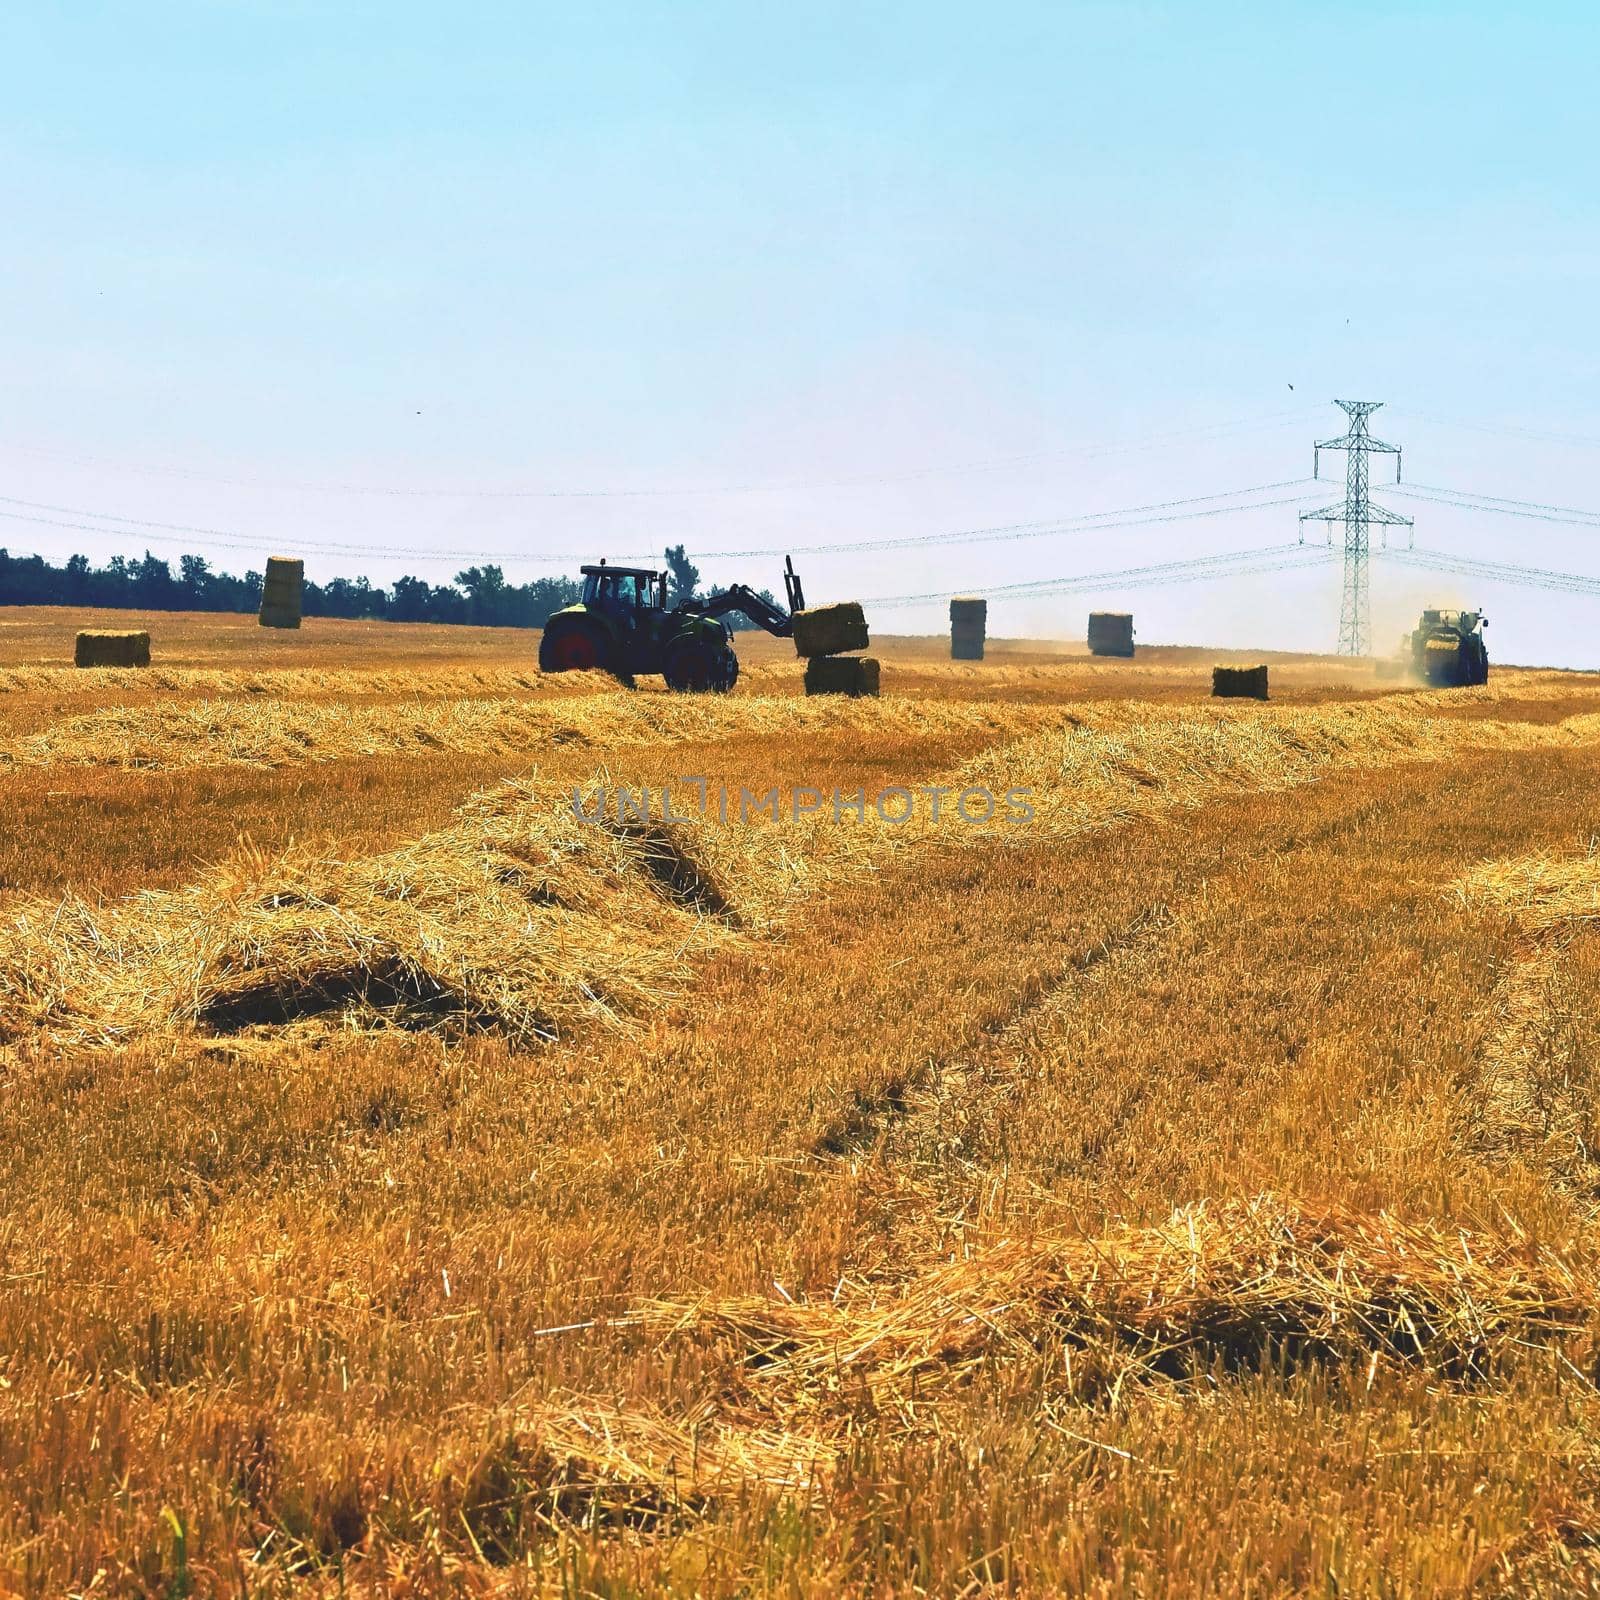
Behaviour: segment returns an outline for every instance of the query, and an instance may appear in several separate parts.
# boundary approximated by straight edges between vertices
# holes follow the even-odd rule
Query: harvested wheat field
[[[1600,677],[1505,668],[1485,688],[1418,692],[1333,658],[1269,657],[1270,703],[1210,698],[1216,651],[1147,649],[1126,662],[990,638],[983,661],[951,661],[948,639],[874,639],[882,698],[809,697],[792,646],[741,635],[738,689],[700,699],[584,673],[541,678],[530,634],[442,627],[16,610],[0,613],[0,1228],[0,1591],[34,1595],[1562,1594],[1600,1589],[1600,845]],[[149,629],[153,664],[133,675],[71,665],[81,627]]]

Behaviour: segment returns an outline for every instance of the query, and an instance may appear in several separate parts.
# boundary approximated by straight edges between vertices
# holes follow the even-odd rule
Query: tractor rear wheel
[[[662,671],[667,684],[673,691],[690,693],[725,692],[731,688],[737,674],[737,662],[731,650],[718,647],[705,640],[690,638],[669,644],[664,654]]]
[[[581,624],[570,624],[555,631],[547,631],[541,641],[539,652],[539,665],[542,672],[555,672],[581,670],[603,670],[607,667],[605,641],[595,628]]]

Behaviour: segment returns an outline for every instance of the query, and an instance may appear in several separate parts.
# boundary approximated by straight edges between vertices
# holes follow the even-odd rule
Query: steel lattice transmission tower
[[[1368,575],[1371,524],[1412,527],[1412,521],[1370,501],[1368,456],[1373,452],[1396,455],[1396,482],[1400,481],[1400,448],[1370,436],[1366,419],[1383,403],[1335,400],[1350,418],[1348,431],[1341,437],[1316,443],[1314,451],[1314,477],[1320,475],[1320,451],[1336,449],[1347,451],[1346,493],[1343,502],[1299,514],[1302,527],[1306,521],[1343,522],[1345,528],[1344,575],[1338,654],[1365,656],[1370,650],[1370,605]]]

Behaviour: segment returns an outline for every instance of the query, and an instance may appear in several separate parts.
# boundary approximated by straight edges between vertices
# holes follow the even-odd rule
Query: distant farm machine
[[[1451,609],[1430,609],[1423,611],[1418,628],[1402,638],[1401,653],[1417,678],[1432,686],[1464,686],[1485,684],[1488,678],[1488,656],[1483,632],[1488,620],[1480,612]]]
[[[794,614],[806,607],[801,583],[790,558],[784,568],[787,609],[740,583],[702,598],[682,598],[669,606],[667,573],[657,570],[601,564],[581,567],[583,586],[580,601],[550,616],[540,643],[540,671],[604,670],[629,683],[636,675],[661,674],[670,688],[682,692],[726,692],[734,687],[739,669],[726,616],[738,611],[775,637],[792,638]]]

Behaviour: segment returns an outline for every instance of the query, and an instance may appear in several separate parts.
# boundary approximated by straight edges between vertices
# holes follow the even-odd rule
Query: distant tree
[[[524,614],[518,619],[522,626],[543,627],[553,613],[575,603],[581,597],[581,585],[567,577],[538,578],[519,591],[524,598]]]
[[[364,576],[353,580],[337,576],[321,585],[305,582],[303,589],[303,604],[306,614],[347,618],[383,617],[387,608],[386,591],[375,589]]]
[[[449,585],[438,585],[431,588],[427,620],[431,622],[448,623],[464,623],[470,621],[469,602],[460,589]]]
[[[675,605],[682,601],[695,598],[698,594],[701,574],[698,567],[687,558],[685,546],[681,545],[666,548],[664,555],[668,574],[669,594],[669,603]]]
[[[350,580],[337,576],[324,585],[312,586],[303,586],[303,600],[312,614],[340,617],[349,617],[355,615]],[[305,594],[304,589],[315,588],[315,597]]]
[[[505,619],[507,594],[503,571],[498,565],[489,565],[481,568],[473,567],[457,574],[455,579],[456,585],[466,593],[470,620],[480,625],[498,625]]]
[[[211,580],[210,564],[202,556],[184,554],[180,559],[181,585],[188,603],[195,609],[206,609]]]
[[[393,586],[388,611],[390,618],[397,621],[418,622],[428,620],[431,595],[431,586],[425,581],[412,576],[404,576],[396,580]]]
[[[135,605],[150,609],[177,609],[181,603],[181,593],[172,576],[169,564],[147,551],[134,572],[133,589]]]
[[[263,574],[249,570],[241,577],[214,570],[205,558],[187,553],[179,558],[179,575],[175,578],[167,562],[147,553],[137,561],[114,555],[103,568],[92,568],[86,556],[74,555],[58,568],[39,556],[15,557],[0,547],[0,605],[82,605],[159,610],[255,611],[260,604]],[[456,585],[433,585],[413,576],[400,577],[389,592],[364,577],[331,579],[321,585],[308,581],[303,588],[306,615],[388,619],[415,622],[474,623],[532,628],[541,627],[553,612],[573,603],[582,592],[579,583],[565,576],[537,578],[522,586],[507,583],[502,567],[490,565],[458,573]]]
[[[69,558],[65,568],[65,588],[68,598],[75,603],[86,603],[91,595],[91,576],[88,558],[80,554],[76,554]]]

